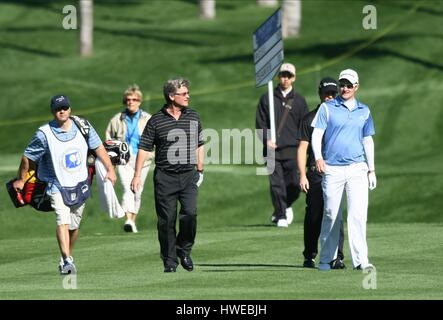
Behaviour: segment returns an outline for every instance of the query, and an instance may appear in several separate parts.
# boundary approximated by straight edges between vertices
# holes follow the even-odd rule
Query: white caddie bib
[[[48,123],[47,125],[41,127],[40,130],[45,134],[47,141],[55,173],[59,184],[63,187],[75,187],[81,182],[87,180],[88,176],[87,163],[86,165],[87,158],[88,146],[82,134],[78,130],[74,138],[67,141],[60,141],[52,131]],[[76,124],[72,123],[73,127]]]

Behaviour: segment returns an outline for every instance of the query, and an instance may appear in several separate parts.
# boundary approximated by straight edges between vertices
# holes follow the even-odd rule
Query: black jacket
[[[274,91],[275,129],[276,127],[276,141],[277,147],[275,155],[277,159],[288,159],[295,158],[298,144],[299,130],[302,119],[309,111],[305,98],[293,90],[284,99],[279,86]],[[266,130],[270,128],[269,105],[268,93],[261,95],[256,113],[256,129],[262,129],[264,135],[262,140],[264,145],[263,152],[263,156],[267,155],[266,141],[272,137],[266,135]]]

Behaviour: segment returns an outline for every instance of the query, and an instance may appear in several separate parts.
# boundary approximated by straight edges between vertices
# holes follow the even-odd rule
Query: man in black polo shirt
[[[203,180],[203,158],[204,154],[201,123],[197,112],[189,108],[189,82],[181,78],[169,80],[165,83],[163,92],[166,102],[162,109],[152,116],[145,128],[140,140],[134,176],[131,185],[132,190],[137,190],[140,186],[140,175],[144,161],[151,158],[155,147],[155,158],[154,185],[155,203],[158,220],[157,226],[162,260],[164,264],[164,272],[175,272],[178,264],[178,256],[183,268],[189,271],[193,271],[193,263],[190,256],[196,233],[197,198],[198,188]],[[180,204],[179,219],[179,231],[176,235],[177,205],[177,200]]]
[[[316,171],[316,163],[311,144],[312,133],[314,129],[311,124],[319,108],[320,104],[315,109],[304,116],[300,129],[299,147],[297,153],[297,161],[300,174],[300,187],[302,191],[306,193],[306,211],[304,223],[304,261],[303,266],[307,268],[315,268],[315,258],[318,252],[318,241],[320,233],[324,207],[322,185],[322,175]],[[337,83],[332,77],[325,77],[320,82],[318,92],[321,102],[322,103],[329,100],[334,99],[338,91]],[[337,258],[331,267],[334,269],[345,269],[343,261],[344,257],[343,250],[344,234],[343,227],[343,223],[341,220],[339,243]]]

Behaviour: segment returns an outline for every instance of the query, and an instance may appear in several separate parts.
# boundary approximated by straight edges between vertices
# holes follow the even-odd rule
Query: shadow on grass
[[[258,224],[246,225],[242,225],[232,226],[235,227],[243,227],[252,228],[265,227],[272,228],[270,227],[274,228],[277,226],[274,224],[268,223],[270,224]]]
[[[355,56],[364,59],[378,59],[382,57],[389,56],[420,65],[429,69],[435,69],[443,72],[443,65],[435,61],[429,61],[407,54],[384,48],[375,48],[374,44],[389,43],[396,41],[408,41],[415,37],[435,37],[437,42],[443,40],[443,35],[439,34],[398,34],[384,37],[378,40],[372,45],[363,49],[355,54]],[[337,43],[320,43],[310,46],[304,48],[290,49],[285,50],[285,55],[316,55],[321,56],[326,59],[330,59],[350,51],[360,46],[365,44],[369,39],[360,39]],[[252,53],[245,55],[237,55],[214,59],[203,59],[199,61],[202,63],[231,63],[235,62],[246,63],[252,63],[253,59]]]
[[[443,16],[443,11],[435,8],[427,7],[420,6],[417,10],[417,12],[423,13],[436,16]],[[383,3],[383,5],[393,7],[399,8],[407,10],[409,10],[414,6],[409,6],[402,3],[396,2],[390,2],[378,0],[373,1]]]
[[[60,28],[53,26],[39,26],[35,25],[37,26],[16,27],[10,27],[2,28],[1,32],[21,33],[39,32],[42,31],[60,31]]]
[[[74,5],[80,11],[80,7],[77,1],[72,1],[72,3],[66,2],[65,3],[58,0],[3,0],[0,2],[16,5],[20,5],[26,8],[35,9],[45,9],[57,13],[61,14],[63,6],[70,4]],[[128,0],[124,1],[118,0],[94,0],[94,5],[101,6],[105,6],[109,7],[111,6],[115,7],[120,6],[137,6],[145,4],[145,0]]]
[[[105,6],[126,6],[130,5],[135,6],[142,5],[146,3],[145,0],[128,0],[124,1],[118,0],[94,0],[94,4]]]
[[[195,264],[196,266],[203,267],[214,267],[218,269],[204,269],[200,271],[205,272],[236,272],[238,271],[243,272],[247,270],[250,271],[275,271],[279,269],[284,269],[288,268],[293,269],[305,269],[300,265],[292,265],[270,264],[251,264],[234,263],[230,264]]]
[[[44,50],[31,48],[20,45],[10,43],[6,43],[0,42],[0,48],[9,49],[21,52],[33,54],[47,57],[52,58],[57,58],[62,57],[62,55],[58,53],[53,52]]]
[[[63,7],[71,3],[64,3],[57,0],[2,0],[1,3],[7,3],[25,8],[25,13],[19,18],[23,18],[29,14],[31,14],[31,11],[35,9],[42,10],[47,10],[47,11],[61,15],[63,15]],[[72,4],[78,8],[78,4]]]
[[[235,2],[227,3],[229,2],[222,2],[216,4],[217,9],[230,10],[234,10],[236,7]],[[199,1],[197,0],[179,0],[182,2],[197,6],[199,5]]]
[[[130,37],[134,37],[145,40],[154,40],[161,41],[167,43],[173,43],[176,45],[189,45],[199,47],[208,45],[200,41],[181,39],[175,37],[172,33],[168,35],[161,35],[149,32],[143,29],[135,30],[121,30],[111,29],[100,27],[95,27],[95,31],[102,33],[107,34],[114,36]]]
[[[143,18],[137,17],[114,16],[112,15],[102,15],[97,18],[98,21],[102,20],[103,21],[114,21],[128,23],[137,23],[147,25],[154,23],[154,20],[150,19]]]

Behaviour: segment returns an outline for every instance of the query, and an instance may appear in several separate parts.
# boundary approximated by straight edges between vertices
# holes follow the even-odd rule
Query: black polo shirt
[[[197,112],[187,107],[183,108],[178,121],[166,111],[167,107],[165,104],[162,109],[153,115],[149,120],[140,138],[139,149],[151,152],[155,150],[155,159],[156,167],[165,171],[178,173],[193,170],[197,164],[196,149],[204,144],[202,134],[202,129],[200,119]]]
[[[307,174],[308,178],[311,183],[320,183],[322,179],[322,175],[315,170],[314,169],[316,165],[315,157],[313,152],[312,145],[312,138],[313,128],[311,124],[319,108],[318,104],[317,108],[311,111],[303,117],[300,129],[299,141],[307,141],[309,144],[308,148],[307,161],[307,167],[308,169]]]

